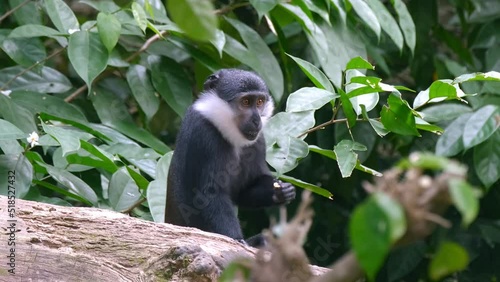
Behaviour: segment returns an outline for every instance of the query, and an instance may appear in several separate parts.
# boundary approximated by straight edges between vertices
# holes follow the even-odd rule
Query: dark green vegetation
[[[0,193],[6,195],[15,188],[15,197],[63,205],[86,205],[128,212],[135,216],[162,221],[167,169],[180,119],[210,73],[224,67],[247,67],[257,72],[266,80],[280,112],[269,123],[265,131],[268,144],[268,162],[283,179],[324,196],[316,196],[314,224],[305,247],[313,264],[327,265],[353,246],[356,252],[376,245],[380,238],[388,238],[374,251],[357,255],[370,276],[382,281],[445,279],[449,275],[460,281],[495,281],[499,279],[500,243],[500,189],[498,182],[500,175],[500,115],[500,3],[495,0],[434,1],[324,0],[297,0],[279,4],[277,0],[223,1],[183,0],[169,1],[115,1],[7,0],[0,7],[0,91],[0,138]],[[438,227],[429,238],[389,253],[390,247],[407,228],[399,204],[382,195],[367,196],[360,185],[417,150],[455,158],[468,166],[468,183],[454,183],[453,207],[445,215],[452,228]],[[256,233],[268,225],[266,213],[240,211],[247,235]],[[365,230],[378,223],[391,227],[379,233],[359,234],[352,230]],[[40,134],[38,145],[32,148],[25,140],[32,131]],[[440,159],[432,159],[423,167],[441,170]],[[6,175],[15,169],[15,182]]]

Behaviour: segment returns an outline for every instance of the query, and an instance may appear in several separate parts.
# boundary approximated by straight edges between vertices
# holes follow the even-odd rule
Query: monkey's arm
[[[237,200],[238,206],[246,208],[263,208],[281,204],[287,204],[295,198],[295,187],[289,183],[286,183],[279,180],[275,180],[271,175],[262,175],[256,179],[256,181],[249,187],[241,191]]]
[[[243,241],[243,236],[238,218],[236,216],[233,204],[229,196],[221,194],[214,198],[211,198],[207,206],[201,211],[201,215],[206,225],[210,229],[206,231],[225,235],[239,241]]]

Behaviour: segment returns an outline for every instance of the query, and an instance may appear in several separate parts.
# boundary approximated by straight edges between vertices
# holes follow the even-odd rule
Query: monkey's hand
[[[296,195],[295,188],[292,184],[284,182],[280,180],[276,180],[273,185],[274,190],[274,194],[272,198],[275,204],[287,204],[289,203],[294,199]]]

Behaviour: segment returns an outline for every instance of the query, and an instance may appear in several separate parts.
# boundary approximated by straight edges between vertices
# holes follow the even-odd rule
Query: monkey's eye
[[[260,107],[264,105],[264,100],[265,99],[259,98],[256,103],[257,106]]]
[[[250,106],[250,100],[247,98],[243,98],[241,101],[242,106],[246,107]]]

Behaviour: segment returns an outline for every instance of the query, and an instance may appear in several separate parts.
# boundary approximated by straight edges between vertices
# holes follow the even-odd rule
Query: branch
[[[237,3],[231,6],[227,6],[223,8],[214,11],[214,13],[217,15],[222,15],[230,12],[238,8],[246,6],[248,6],[251,4],[248,2],[243,2],[241,3]]]
[[[324,129],[326,126],[341,122],[347,122],[347,120],[346,118],[342,119],[337,119],[332,118],[332,119],[319,125],[312,128],[297,136],[297,138],[300,138],[308,134],[321,129]],[[365,119],[356,119],[356,121],[368,121]],[[375,120],[380,120],[380,118],[376,118]]]
[[[10,16],[10,15],[30,2],[32,1],[30,0],[26,0],[20,4],[12,9],[8,11],[3,15],[0,18],[0,23],[6,18]]]
[[[4,85],[0,87],[0,90],[2,90],[6,89],[8,85],[9,85],[18,78],[34,68],[39,65],[43,63],[53,57],[61,53],[65,50],[65,47],[63,47],[53,53],[45,58],[39,61],[17,74],[11,79],[4,84]]]

